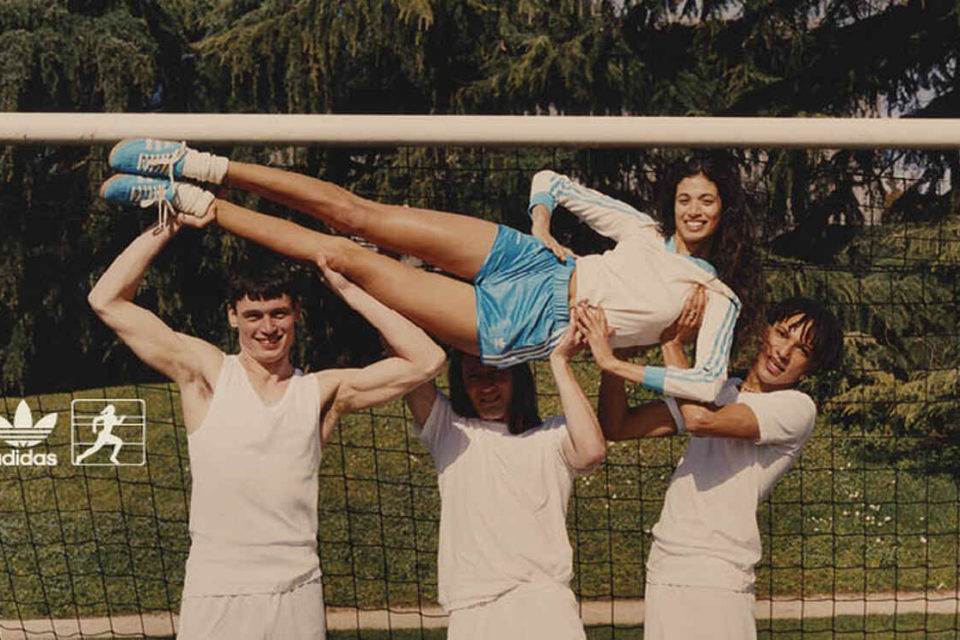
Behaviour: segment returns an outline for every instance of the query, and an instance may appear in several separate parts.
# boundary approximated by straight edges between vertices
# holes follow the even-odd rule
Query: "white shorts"
[[[447,640],[585,640],[584,626],[580,618],[576,599],[568,586],[551,583],[538,583],[518,587],[490,602],[450,612],[447,636]]]
[[[644,606],[644,640],[682,640],[708,638],[712,640],[756,640],[755,603],[754,594],[718,588],[646,584]]]
[[[325,640],[325,617],[322,582],[319,578],[286,592],[242,595],[206,596],[185,596],[181,604],[178,640]]]

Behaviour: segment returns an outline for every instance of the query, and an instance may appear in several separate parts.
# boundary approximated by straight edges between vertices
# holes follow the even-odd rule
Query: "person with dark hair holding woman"
[[[572,552],[566,529],[566,511],[575,475],[589,472],[605,459],[605,441],[590,402],[573,376],[569,360],[579,349],[571,329],[552,352],[549,360],[564,414],[541,421],[537,413],[535,381],[527,363],[500,369],[483,365],[477,356],[454,352],[449,364],[450,400],[428,382],[405,395],[415,421],[414,432],[432,453],[436,464],[441,502],[438,560],[438,599],[450,616],[447,637],[451,640],[583,640],[585,636],[575,597],[568,584],[573,575]]]
[[[792,466],[813,431],[817,409],[813,400],[795,387],[806,376],[836,367],[842,355],[843,334],[838,320],[817,301],[793,297],[770,308],[755,359],[744,380],[732,378],[726,382],[715,404],[700,404],[671,398],[630,408],[615,354],[610,349],[603,310],[583,309],[577,328],[588,338],[595,361],[603,371],[598,412],[605,435],[610,441],[688,433],[692,437],[669,483],[660,519],[652,530],[654,540],[647,560],[644,633],[645,640],[675,640],[681,638],[747,640],[757,637],[754,613],[754,567],[761,557],[761,542],[756,517],[756,510],[780,477]],[[696,327],[687,323],[662,344],[665,360],[682,369],[687,364],[681,344]]]
[[[738,295],[723,283],[707,259],[716,260],[723,249],[724,273],[737,271],[743,279],[759,273],[752,255],[752,229],[736,170],[726,160],[704,165],[672,186],[670,214],[676,221],[675,233],[665,241],[655,219],[615,200],[542,172],[534,179],[532,205],[535,237],[471,216],[373,202],[317,178],[200,152],[180,143],[140,139],[120,142],[109,154],[112,168],[132,175],[117,175],[104,185],[104,196],[113,202],[131,204],[161,203],[162,208],[201,217],[212,213],[223,228],[285,254],[310,261],[322,255],[329,265],[385,304],[403,314],[443,342],[480,357],[484,364],[502,367],[548,356],[564,334],[570,318],[569,308],[582,300],[608,310],[617,346],[656,344],[661,331],[676,319],[689,285],[702,283],[711,291],[701,341],[705,358],[686,374],[654,368],[628,374],[649,387],[692,399],[712,401],[723,382],[734,329],[741,305]],[[314,233],[307,244],[298,225],[259,214],[209,195],[213,203],[206,209],[185,210],[179,189],[194,186],[173,181],[186,178],[244,189],[322,220],[343,233],[360,236],[390,251],[416,256],[456,277],[399,267],[397,263],[346,238]],[[570,208],[598,230],[619,240],[616,250],[571,261],[557,256],[547,230],[550,206],[558,202]]]

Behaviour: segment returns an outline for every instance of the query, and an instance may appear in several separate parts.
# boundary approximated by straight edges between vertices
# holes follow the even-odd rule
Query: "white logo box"
[[[137,398],[110,398],[106,399],[76,399],[71,401],[71,462],[77,466],[143,466],[146,462],[146,415],[145,400]],[[110,433],[122,442],[118,450],[116,462],[104,461],[113,447],[114,441],[101,442],[98,432],[94,434],[93,427],[94,419],[104,414],[109,406],[114,406],[114,414],[123,422],[111,424]],[[77,460],[89,452],[90,457]],[[123,454],[121,461],[119,453]]]

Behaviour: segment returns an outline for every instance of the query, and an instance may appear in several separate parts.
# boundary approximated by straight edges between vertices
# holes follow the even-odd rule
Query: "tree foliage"
[[[960,3],[956,0],[511,0],[356,0],[7,0],[0,4],[0,105],[7,111],[163,111],[302,113],[448,113],[958,117],[960,113],[957,66],[960,37]],[[897,436],[871,453],[933,461],[960,477],[960,434],[957,429],[958,289],[957,185],[960,163],[957,151],[805,150],[738,150],[764,232],[771,299],[798,292],[825,298],[843,312],[849,342],[845,370],[817,389],[851,429],[868,424]],[[139,220],[122,217],[99,202],[95,191],[105,175],[104,149],[10,145],[0,154],[0,298],[0,361],[4,391],[49,390],[147,375],[87,311],[84,296],[91,282],[139,229]],[[509,154],[472,150],[236,149],[223,151],[319,176],[383,199],[462,211],[523,226],[527,171],[551,165],[643,207],[652,204],[657,172],[673,151],[525,151]],[[243,258],[251,250],[233,237],[187,233],[163,253],[142,288],[143,300],[176,327],[228,344],[218,289],[226,266]],[[314,365],[373,355],[374,340],[314,283],[309,335],[299,356]],[[603,249],[603,241],[578,226],[559,220],[560,232],[582,252]]]

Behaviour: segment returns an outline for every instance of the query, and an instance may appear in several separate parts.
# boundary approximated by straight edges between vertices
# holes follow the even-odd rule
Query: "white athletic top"
[[[273,593],[285,591],[320,576],[317,547],[318,470],[321,450],[319,436],[320,401],[316,381],[298,370],[290,380],[281,401],[270,407],[263,405],[237,356],[225,357],[210,406],[201,426],[188,437],[192,485],[189,525],[192,543],[186,565],[184,596]]]
[[[696,345],[696,361],[692,369],[646,366],[643,385],[661,393],[703,402],[712,402],[723,385],[736,322],[742,305],[734,292],[717,278],[715,269],[706,260],[677,254],[672,243],[663,239],[653,218],[620,201],[575,183],[569,178],[551,171],[539,171],[531,183],[530,208],[541,203],[552,211],[559,203],[599,233],[616,241],[618,245],[604,253],[579,257],[576,263],[576,297],[603,308],[613,333],[609,341],[613,347],[659,344],[659,335],[679,316],[692,284],[699,283],[707,288],[707,301]]]
[[[438,599],[446,612],[487,602],[523,584],[551,582],[567,586],[573,574],[571,549],[566,528],[566,510],[575,475],[562,456],[562,443],[567,431],[563,417],[552,417],[536,428],[519,435],[510,434],[505,423],[458,416],[444,395],[438,392],[426,423],[414,426],[414,434],[431,450],[437,468],[441,507],[438,552]]]
[[[716,587],[740,591],[753,591],[754,567],[761,557],[761,543],[756,514],[759,505],[779,478],[791,467],[813,430],[817,408],[809,396],[797,390],[784,390],[766,393],[739,392],[740,379],[729,379],[717,400],[719,406],[741,402],[751,408],[758,420],[760,437],[757,442],[735,438],[692,437],[671,479],[660,518],[652,530],[654,538],[647,564],[647,581],[653,584]]]

